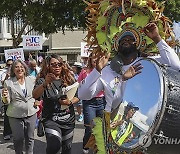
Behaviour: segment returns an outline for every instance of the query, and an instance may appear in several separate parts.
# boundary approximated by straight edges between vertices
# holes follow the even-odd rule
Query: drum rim
[[[159,127],[163,118],[165,112],[167,100],[167,94],[166,96],[167,90],[166,90],[167,88],[166,83],[165,85],[167,79],[165,77],[163,71],[164,68],[162,66],[162,64],[161,64],[156,60],[152,58],[146,57],[147,58],[142,58],[137,61],[138,62],[142,60],[146,60],[149,61],[154,64],[155,67],[159,76],[160,84],[160,96],[157,102],[158,103],[162,102],[161,103],[161,107],[159,107],[158,112],[157,112],[155,117],[156,117],[152,123],[152,124],[148,131],[145,135],[151,136],[151,138],[153,138]],[[142,147],[143,149],[143,146],[138,143],[137,148]],[[157,115],[161,115],[159,116],[157,118]],[[133,149],[133,146],[132,147]]]
[[[164,68],[162,66],[158,61],[152,58],[146,57],[142,57],[144,58],[141,58],[134,63],[135,64],[141,61],[141,60],[145,60],[149,61],[154,64],[156,70],[159,75],[160,85],[160,96],[157,102],[157,103],[161,102],[161,107],[159,107],[158,112],[157,112],[154,120],[151,125],[151,126],[145,135],[151,136],[152,139],[153,137],[157,131],[160,125],[164,115],[165,111],[165,109],[167,101],[167,97],[166,92],[167,94],[167,88],[166,83],[165,85],[167,79],[164,74],[163,71]],[[113,143],[121,149],[122,151],[131,152],[134,150],[139,150],[137,149],[145,150],[147,149],[142,146],[144,145],[140,145],[139,142],[133,145],[132,144],[129,148],[118,146],[113,139]],[[160,116],[158,117],[156,117],[159,113]]]
[[[151,134],[146,134],[149,135],[153,135],[150,137],[153,137],[157,131],[161,123],[165,112],[167,101],[167,84],[164,83],[167,83],[167,79],[163,72],[164,70],[164,69],[160,63],[156,60],[152,58],[143,58],[144,60],[148,60],[153,62],[155,65],[156,69],[158,72],[160,81],[161,89],[160,88],[161,92],[160,91],[161,95],[161,101],[160,99],[157,101],[162,103],[161,106],[156,114],[157,115],[159,114],[160,116],[155,118],[154,121],[154,122],[148,132],[151,131]]]

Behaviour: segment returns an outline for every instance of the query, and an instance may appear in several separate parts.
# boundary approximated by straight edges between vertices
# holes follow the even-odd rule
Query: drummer
[[[119,44],[118,51],[114,58],[111,61],[109,65],[107,65],[110,55],[105,56],[105,54],[97,59],[97,65],[89,75],[89,76],[84,79],[80,84],[78,91],[78,95],[80,99],[85,100],[89,100],[97,95],[100,91],[104,90],[105,98],[107,103],[105,109],[106,111],[111,112],[117,108],[122,100],[126,83],[127,80],[135,76],[140,73],[142,68],[141,64],[134,64],[141,58],[139,52],[136,47],[136,38],[134,34],[127,30],[119,39]],[[161,55],[157,56],[150,56],[153,58],[163,64],[166,64],[174,69],[178,71],[180,70],[180,61],[178,55],[174,51],[161,37],[159,33],[157,25],[154,23],[148,23],[144,28],[144,33],[155,42]]]

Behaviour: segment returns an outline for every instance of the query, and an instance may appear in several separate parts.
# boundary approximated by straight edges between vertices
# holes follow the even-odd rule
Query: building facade
[[[53,53],[58,54],[66,61],[72,64],[76,61],[80,61],[81,46],[81,42],[82,42],[86,35],[86,33],[81,30],[77,29],[73,31],[69,30],[65,30],[64,35],[61,30],[57,33],[51,34],[49,36],[45,36],[45,34],[40,34],[34,31],[32,31],[27,35],[41,35],[43,38],[43,49],[39,51],[24,51],[25,59],[27,60],[30,52],[35,57],[39,56],[43,56],[44,57],[48,55]],[[1,18],[0,21],[0,63],[5,63],[4,50],[13,48],[12,47],[12,43],[13,44],[12,40],[11,31],[11,21],[6,18]],[[21,20],[18,20],[14,23],[15,31],[16,36],[19,32],[22,26],[23,26]],[[27,26],[22,36],[28,31],[32,28],[28,26]],[[22,42],[19,46],[19,47],[23,47]]]
[[[80,57],[81,51],[81,43],[85,37],[86,36],[86,32],[81,31],[83,30],[78,30],[78,29],[73,31],[67,30],[64,33],[64,34],[60,31],[57,33],[52,34],[50,35],[48,40],[49,42],[49,52],[48,50],[47,54],[55,53],[61,55],[61,56],[63,59],[71,64],[75,62],[76,61],[80,61],[81,55]]]

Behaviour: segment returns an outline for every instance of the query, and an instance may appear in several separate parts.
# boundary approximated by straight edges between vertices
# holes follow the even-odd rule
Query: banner
[[[23,49],[26,50],[42,50],[42,42],[43,44],[42,40],[42,36],[34,36],[30,35],[32,36],[28,35],[24,35],[26,36],[23,36]]]
[[[22,59],[20,60],[25,61],[24,56],[23,48],[15,48],[17,49],[12,49],[4,50],[6,62],[8,59],[16,60],[17,59]]]
[[[91,52],[88,50],[90,50],[89,47],[89,45],[88,47],[86,42],[81,42],[81,57],[89,57],[89,56]]]

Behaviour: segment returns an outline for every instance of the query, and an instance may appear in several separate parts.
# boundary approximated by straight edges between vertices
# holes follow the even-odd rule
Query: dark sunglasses
[[[131,38],[123,38],[119,41],[121,42],[126,41],[131,42],[135,42],[135,39]]]
[[[57,66],[60,67],[64,64],[62,63],[51,63],[50,66],[55,67]]]
[[[12,66],[12,64],[7,64],[7,66]]]

